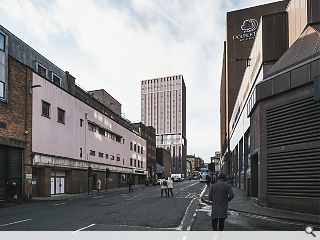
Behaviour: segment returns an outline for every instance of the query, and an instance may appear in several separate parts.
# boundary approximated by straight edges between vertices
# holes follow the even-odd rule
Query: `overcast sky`
[[[75,77],[78,84],[87,90],[104,89],[119,101],[122,105],[122,110],[126,118],[133,122],[140,122],[140,86],[141,80],[179,74],[183,74],[187,91],[187,126],[188,154],[196,154],[208,162],[214,152],[220,150],[219,125],[219,93],[223,47],[223,42],[225,38],[225,26],[226,12],[265,3],[274,2],[273,0],[95,0],[36,0],[32,1],[22,0],[0,0],[0,24],[65,71],[69,71]]]

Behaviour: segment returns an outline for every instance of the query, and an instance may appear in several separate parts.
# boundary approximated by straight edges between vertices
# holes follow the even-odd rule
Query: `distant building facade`
[[[171,173],[182,173],[185,177],[186,171],[186,154],[187,150],[186,127],[186,89],[183,76],[181,75],[145,80],[141,82],[141,121],[147,126],[153,126],[156,130],[156,144],[158,148],[164,148],[170,151],[172,160],[171,163]]]
[[[105,106],[109,108],[120,116],[121,116],[122,111],[121,110],[122,106],[121,103],[120,103],[107,92],[103,89],[99,89],[101,90],[97,90],[89,91],[89,94],[92,94],[93,96],[94,97],[104,104]]]
[[[157,178],[166,178],[171,177],[171,155],[169,150],[162,148],[156,148],[156,158],[157,164],[159,169],[157,173]]]
[[[139,132],[141,137],[146,140],[146,146],[147,144],[146,151],[146,157],[148,176],[148,180],[151,182],[156,179],[156,136],[155,129],[151,126],[146,127],[143,123],[139,122],[141,123],[134,123],[133,125],[137,128]]]

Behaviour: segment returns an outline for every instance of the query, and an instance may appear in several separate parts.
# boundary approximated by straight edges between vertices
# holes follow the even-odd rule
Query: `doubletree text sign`
[[[239,40],[240,42],[254,39],[256,35],[256,31],[258,27],[258,23],[257,20],[253,19],[246,19],[241,26],[241,30],[244,32],[242,34],[236,35],[233,36],[233,40]]]

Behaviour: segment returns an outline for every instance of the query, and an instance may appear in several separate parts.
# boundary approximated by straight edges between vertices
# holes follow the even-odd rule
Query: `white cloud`
[[[164,0],[98,1],[87,0],[71,1],[60,0],[44,2],[42,1],[2,0],[0,7],[0,22],[18,21],[21,25],[9,30],[22,39],[32,37],[36,40],[29,44],[61,68],[69,71],[76,77],[79,84],[89,90],[104,88],[122,103],[124,112],[127,118],[134,121],[140,121],[140,80],[175,74],[183,74],[186,82],[187,92],[187,127],[188,153],[199,155],[207,161],[220,147],[219,128],[219,93],[223,44],[225,33],[225,21],[226,9],[233,10],[240,5],[236,1],[212,0],[182,0],[168,1]],[[267,2],[262,0],[241,1],[241,7],[247,7],[257,3]],[[25,29],[30,36],[19,35],[19,33],[25,33]]]

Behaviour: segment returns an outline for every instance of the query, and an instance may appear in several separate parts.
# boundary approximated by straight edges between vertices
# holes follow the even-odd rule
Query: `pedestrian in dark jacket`
[[[234,194],[231,187],[226,181],[226,177],[224,173],[220,173],[218,177],[218,181],[212,185],[210,189],[209,196],[209,200],[213,201],[212,202],[212,210],[211,214],[212,222],[212,227],[214,231],[218,231],[217,225],[219,222],[219,231],[223,231],[224,227],[224,222],[228,215],[228,202],[232,200],[234,198]]]
[[[133,180],[129,179],[128,182],[129,192],[133,192],[132,185],[133,187]]]

